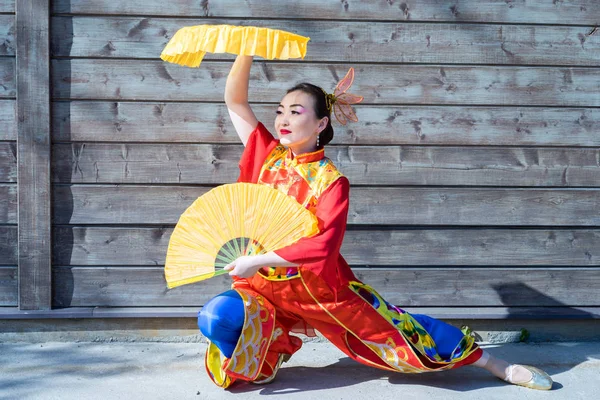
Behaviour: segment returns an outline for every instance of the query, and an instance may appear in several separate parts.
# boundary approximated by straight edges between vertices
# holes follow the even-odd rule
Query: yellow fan
[[[262,185],[247,183],[234,183],[217,187],[197,199],[181,216],[170,239],[165,266],[165,275],[168,287],[171,288],[207,279],[228,272],[221,268],[241,256],[262,254],[279,249],[292,244],[304,237],[311,236],[319,232],[317,218],[294,199],[275,189]]]
[[[294,34],[286,31],[252,26],[213,25],[186,26],[178,30],[165,47],[160,55],[162,60],[185,66],[194,67],[199,66],[206,52],[260,56],[267,59],[279,59],[304,58],[306,54],[307,44],[310,38]]]

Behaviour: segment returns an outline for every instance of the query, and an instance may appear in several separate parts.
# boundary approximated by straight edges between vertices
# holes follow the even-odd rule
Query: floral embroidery
[[[311,153],[299,154],[295,158],[290,150],[281,145],[277,145],[271,152],[264,163],[257,183],[272,187],[294,198],[311,212],[316,213],[317,200],[329,186],[343,175],[338,171],[331,160],[325,157],[323,148]],[[273,267],[264,269],[266,277],[271,280],[286,280],[298,277],[297,268]]]

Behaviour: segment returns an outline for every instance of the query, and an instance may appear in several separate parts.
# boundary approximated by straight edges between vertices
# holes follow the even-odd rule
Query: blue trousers
[[[216,296],[207,303],[198,314],[198,325],[203,335],[205,336],[218,347],[225,357],[230,358],[234,350],[243,327],[245,313],[243,301],[237,292],[232,289]]]

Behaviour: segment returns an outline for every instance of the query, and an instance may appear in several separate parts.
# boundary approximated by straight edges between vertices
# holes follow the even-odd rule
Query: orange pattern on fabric
[[[272,187],[294,198],[307,209],[314,213],[318,199],[328,186],[343,175],[339,172],[330,159],[325,157],[323,149],[310,153],[294,156],[290,149],[286,149],[283,145],[278,145],[270,153],[260,172],[258,183]]]
[[[243,328],[239,339],[231,358],[227,360],[223,363],[223,371],[229,376],[246,380],[255,380],[259,374],[267,353],[267,350],[273,338],[275,326],[275,308],[259,294],[252,292],[246,293],[245,290],[236,289],[243,301],[245,306],[245,319]]]
[[[294,198],[304,207],[315,214],[319,196],[334,182],[343,176],[337,169],[331,160],[325,157],[323,149],[294,156],[291,149],[287,149],[279,143],[269,154],[261,170],[258,183],[272,187]],[[297,279],[296,268],[276,267],[263,269],[264,274],[268,279],[277,280]]]
[[[347,333],[342,341],[337,334],[331,335],[328,328],[320,326],[321,321],[309,321],[314,327],[322,333],[339,348],[358,361],[385,369],[390,369],[405,373],[417,373],[450,369],[468,363],[468,358],[479,349],[472,339],[461,356],[449,361],[440,361],[426,353],[422,343],[413,344],[400,328],[390,321],[388,315],[380,309],[375,308],[350,288],[338,288],[334,302],[326,292],[321,291],[322,285],[321,279],[308,271],[303,271],[300,275],[305,291],[313,302],[329,316],[335,324],[343,328]],[[409,313],[404,313],[404,318],[418,324]],[[374,353],[380,362],[369,357]],[[423,337],[419,337],[419,341],[427,340]]]

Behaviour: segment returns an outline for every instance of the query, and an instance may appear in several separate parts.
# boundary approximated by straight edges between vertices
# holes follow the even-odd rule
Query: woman
[[[233,289],[218,296],[207,303],[199,314],[199,327],[210,343],[206,356],[206,367],[212,380],[224,389],[237,379],[263,384],[274,379],[280,365],[302,346],[301,340],[289,332],[297,332],[312,335],[317,330],[350,357],[363,364],[391,371],[414,372],[439,371],[465,365],[479,366],[510,383],[540,389],[549,389],[553,381],[543,371],[520,365],[510,365],[479,348],[472,337],[463,335],[457,328],[424,315],[411,315],[388,303],[370,287],[358,281],[340,253],[348,212],[349,182],[324,155],[324,147],[334,137],[331,122],[332,104],[336,99],[312,84],[301,84],[290,89],[279,104],[275,121],[276,140],[256,118],[248,102],[248,87],[252,56],[238,56],[226,81],[225,99],[234,127],[246,147],[240,162],[240,181],[268,185],[291,196],[316,215],[319,221],[320,233],[279,250],[262,255],[241,257],[226,267],[234,278]]]

